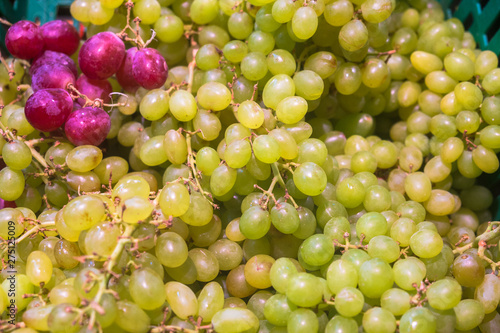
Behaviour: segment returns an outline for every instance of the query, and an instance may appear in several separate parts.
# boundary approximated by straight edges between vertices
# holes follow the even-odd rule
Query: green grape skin
[[[483,77],[492,70],[496,69],[498,66],[498,59],[497,55],[492,52],[493,51],[486,50],[479,53],[476,58],[475,65],[475,70],[474,75],[478,75],[482,78]]]
[[[140,102],[139,106],[139,110],[142,116],[146,119],[151,121],[158,120],[167,114],[169,110],[169,95],[165,90],[161,89],[155,89],[150,91],[144,96]]]
[[[252,146],[255,156],[257,159],[264,163],[271,164],[277,161],[280,157],[280,148],[278,142],[272,137],[268,135],[261,135],[253,140]]]
[[[350,262],[345,260],[340,259],[334,261],[330,264],[328,268],[326,277],[328,286],[331,292],[335,295],[339,293],[342,289],[346,287],[350,287],[355,288],[358,282],[358,272],[356,266]]]
[[[272,284],[270,278],[270,271],[275,261],[273,257],[263,254],[259,254],[250,258],[245,265],[244,270],[245,279],[249,285],[255,288],[260,289],[265,289],[271,287]]]
[[[288,287],[288,283],[290,279],[293,275],[298,273],[297,269],[291,260],[287,258],[278,258],[273,264],[270,270],[269,274],[271,283],[274,289],[280,293],[285,294]]]
[[[335,301],[335,308],[340,315],[344,317],[353,317],[359,314],[362,310],[364,302],[364,297],[360,290],[352,287],[345,287],[336,294]]]
[[[474,299],[480,302],[482,305],[486,314],[492,313],[496,308],[499,302],[498,291],[500,288],[500,284],[497,278],[490,274],[484,276],[483,281],[476,287],[474,295]]]
[[[265,115],[260,106],[256,102],[252,101],[245,101],[238,106],[237,117],[238,121],[246,127],[252,129],[256,129],[263,125],[265,119]]]
[[[24,190],[25,183],[25,179],[23,174],[21,171],[12,169],[8,167],[4,167],[0,172],[0,181],[3,185],[0,189],[0,198],[7,201],[13,201],[18,199],[22,194]]]
[[[366,261],[360,266],[358,282],[359,289],[366,297],[373,298],[379,298],[384,292],[392,287],[394,279],[392,268],[384,261],[378,258],[374,258]]]
[[[286,297],[293,303],[298,306],[303,307],[310,307],[314,306],[318,304],[322,301],[323,293],[323,287],[319,284],[317,280],[318,278],[310,274],[306,273],[297,273],[291,277],[288,283],[288,287],[286,293]]]
[[[373,258],[379,258],[389,263],[391,263],[395,261],[399,258],[400,252],[399,244],[396,241],[389,237],[384,235],[374,236],[369,242],[368,245],[368,254]]]
[[[430,230],[420,230],[413,234],[410,239],[410,247],[415,255],[421,258],[430,258],[434,257],[440,253],[443,247],[443,241],[437,232]]]
[[[368,39],[368,31],[365,24],[360,20],[352,20],[343,25],[339,34],[339,40],[341,47],[347,51],[351,52],[359,50],[367,43]]]
[[[187,121],[192,120],[195,116],[197,111],[197,107],[196,102],[193,96],[189,92],[182,90],[177,90],[170,96],[169,103],[169,108],[171,113],[177,120],[182,121]]]
[[[291,76],[295,73],[296,67],[296,63],[292,54],[286,50],[280,49],[276,49],[272,51],[267,55],[267,63],[269,71],[274,75],[283,74]]]
[[[314,196],[321,194],[326,187],[327,179],[325,172],[316,164],[312,162],[305,162],[295,169],[293,176],[293,180],[298,189],[303,193],[307,195]]]
[[[152,310],[160,307],[163,303],[166,297],[165,290],[162,279],[156,272],[149,268],[141,268],[143,269],[136,270],[132,273],[129,284],[129,291],[135,303],[144,310]]]
[[[304,240],[299,249],[299,252],[306,263],[313,266],[321,266],[329,262],[333,256],[335,251],[334,247],[329,237],[325,235],[313,235]]]
[[[248,209],[244,211],[239,222],[239,227],[242,233],[246,238],[251,239],[258,239],[264,236],[268,232],[271,225],[271,219],[270,215],[268,211],[263,209],[259,206],[253,206]]]
[[[460,285],[455,279],[446,278],[441,280],[434,282],[428,289],[426,293],[429,303],[434,309],[441,310],[446,310],[454,308],[460,301],[462,294],[462,290]]]
[[[392,288],[385,291],[382,295],[380,299],[381,305],[382,308],[387,310],[391,312],[395,316],[400,316],[410,309],[410,295],[405,291],[401,289],[397,288]]]
[[[316,100],[321,97],[324,89],[324,83],[320,76],[316,72],[309,70],[303,70],[296,73],[293,78],[295,86],[295,94],[309,101]]]
[[[480,325],[483,320],[485,316],[484,307],[479,301],[470,299],[466,299],[459,302],[454,308],[455,313],[456,317],[456,329],[462,330],[471,330],[476,327]]]
[[[396,284],[402,289],[409,291],[414,290],[414,284],[419,285],[426,275],[426,268],[424,264],[419,260],[413,257],[409,257],[405,259],[399,260],[394,264],[393,269]]]
[[[24,274],[16,274],[14,281],[16,293],[9,292],[9,289],[11,289],[12,280],[4,280],[1,285],[4,292],[7,297],[9,304],[14,303],[20,311],[24,310],[30,302],[30,298],[23,298],[23,294],[32,294],[34,291],[34,287],[30,280],[28,276]]]
[[[196,155],[196,165],[198,169],[205,175],[210,176],[220,163],[220,159],[217,153],[213,148],[208,147],[204,147],[198,151]]]
[[[63,209],[63,219],[68,227],[74,230],[79,231],[88,229],[103,219],[105,214],[105,209],[103,201],[93,196],[84,195],[71,200]]]
[[[212,318],[212,324],[217,332],[224,333],[229,333],[233,332],[237,333],[250,332],[257,332],[259,327],[259,320],[255,314],[248,309],[236,308],[226,308],[217,312]]]
[[[119,300],[116,304],[118,310],[117,315],[115,321],[116,325],[122,329],[132,333],[146,333],[149,329],[150,323],[150,319],[146,312],[133,302],[126,300]]]
[[[186,243],[182,237],[176,233],[172,232],[166,232],[158,237],[155,248],[156,256],[165,267],[170,267],[174,268],[179,266],[183,264],[188,257],[188,249]]]
[[[459,81],[467,81],[473,77],[474,73],[474,64],[472,60],[464,54],[457,52],[450,52],[444,59],[444,67],[447,73],[453,78]]]
[[[318,319],[316,315],[312,310],[308,309],[297,309],[291,313],[288,319],[287,324],[287,331],[292,333],[318,331],[319,325]]]
[[[3,145],[1,156],[2,156],[3,160],[8,167],[13,170],[20,170],[24,169],[30,165],[32,159],[32,155],[30,149],[23,141],[17,140],[13,140]]]
[[[219,239],[210,245],[208,249],[215,255],[219,263],[220,270],[226,271],[231,270],[237,267],[241,262],[243,258],[243,252],[241,247],[237,243],[232,241],[228,239]]]
[[[388,332],[396,332],[396,320],[393,314],[389,311],[380,307],[374,307],[369,310],[363,314],[362,322],[364,328],[367,333]]]
[[[313,36],[316,31],[318,24],[318,17],[315,12],[313,8],[309,7],[300,7],[294,13],[291,21],[292,25],[293,33],[300,39],[307,39]]]
[[[224,293],[222,287],[216,282],[209,282],[204,286],[199,295],[197,300],[198,302],[198,315],[203,318],[203,322],[207,323],[211,322],[213,316],[223,308],[224,304]]]
[[[299,96],[289,96],[280,101],[276,107],[276,115],[278,120],[286,124],[294,124],[298,122],[306,115],[308,106],[307,101],[303,98]]]
[[[268,107],[272,109],[276,109],[279,103],[287,97],[291,97],[295,95],[296,89],[294,81],[291,77],[285,74],[277,74],[269,79],[264,88],[262,97],[264,104]]]
[[[300,220],[299,215],[296,209],[291,204],[287,203],[279,203],[271,209],[271,213],[270,215],[273,226],[279,231],[285,234],[291,234],[297,231],[300,224]]]
[[[236,169],[241,168],[245,166],[249,161],[251,159],[252,153],[251,147],[250,143],[246,140],[236,140],[228,145],[224,154],[225,160],[229,168]],[[212,174],[216,174],[217,170],[222,167],[220,166],[214,170]]]
[[[285,159],[292,160],[297,157],[298,153],[298,147],[294,139],[290,133],[284,129],[280,128],[276,128],[269,132],[268,135],[274,138],[278,143],[280,147],[280,154],[281,158]]]
[[[220,111],[228,107],[231,101],[231,93],[228,88],[224,85],[218,82],[208,82],[201,86],[198,90],[197,96],[198,102],[202,108],[207,110]]]
[[[346,317],[339,315],[335,315],[328,323],[325,328],[325,332],[329,333],[342,332],[354,332],[358,331],[358,325],[355,319]]]
[[[436,320],[431,311],[426,308],[422,307],[416,307],[409,310],[401,317],[400,322],[399,328],[401,333],[419,332],[426,333],[436,332]]]
[[[158,38],[164,43],[173,43],[179,40],[182,36],[184,32],[184,26],[182,20],[177,16],[173,14],[169,14],[160,16],[154,25],[154,29]]]
[[[472,152],[472,159],[476,166],[484,172],[490,174],[495,172],[499,167],[499,160],[493,149],[487,148],[482,145],[478,145]]]
[[[263,78],[264,78],[268,71],[266,57],[263,53],[259,52],[250,52],[243,58],[240,64],[241,71],[243,76],[249,80],[254,81],[258,81]]]
[[[194,293],[187,286],[175,281],[172,281],[165,284],[166,299],[170,306],[172,310],[178,317],[182,319],[186,319],[190,316],[195,316],[198,311],[198,301]]]

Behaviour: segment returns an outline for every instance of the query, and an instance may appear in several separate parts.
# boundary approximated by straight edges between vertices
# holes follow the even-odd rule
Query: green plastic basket
[[[488,49],[500,55],[500,0],[439,0],[445,10],[448,17],[455,17],[459,19],[463,22],[465,29],[470,31],[482,50]]]

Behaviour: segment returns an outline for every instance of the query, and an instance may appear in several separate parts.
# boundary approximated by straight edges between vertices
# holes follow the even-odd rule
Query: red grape
[[[44,42],[38,26],[34,23],[29,21],[23,20],[12,25],[8,30],[5,39],[5,44],[9,52],[15,57],[23,59],[31,59],[42,53],[44,46]]]
[[[77,31],[75,27],[67,22],[62,20],[54,20],[44,24],[40,27],[40,31],[45,44],[45,49],[48,50],[60,52],[71,55],[78,49],[80,38]]]
[[[67,85],[70,83],[74,85],[75,83],[75,76],[67,66],[61,64],[53,63],[47,63],[37,68],[37,70],[33,73],[32,78],[32,87],[33,91],[37,91],[42,89],[53,88],[59,88],[66,89]]]
[[[132,71],[135,80],[143,87],[150,90],[160,88],[165,84],[168,74],[168,67],[165,59],[156,49],[148,48],[138,50],[133,60]]]
[[[76,87],[80,93],[87,96],[90,100],[101,99],[106,103],[109,103],[111,99],[110,99],[109,95],[112,91],[112,87],[108,80],[94,80],[90,79],[83,74],[82,73],[76,82]],[[83,98],[78,98],[77,102],[84,106],[85,101]]]
[[[77,68],[73,60],[67,55],[63,53],[47,50],[35,59],[32,64],[30,68],[30,73],[33,75],[37,69],[41,66],[45,64],[52,63],[56,63],[64,65],[70,69],[76,78],[78,74],[77,73]]]
[[[84,145],[91,145],[98,146],[105,140],[107,135],[109,132],[111,125],[110,117],[103,109],[95,107],[85,107],[71,113],[65,124],[65,133],[70,142],[77,146]]]
[[[132,73],[132,65],[134,57],[138,50],[136,47],[131,47],[133,48],[128,49],[120,67],[116,73],[116,77],[118,82],[126,92],[135,93],[139,86]]]
[[[84,74],[91,79],[106,79],[112,76],[119,68],[125,55],[125,46],[122,40],[113,33],[109,32],[102,32],[93,36],[84,43],[81,48],[78,57],[78,61],[81,69]]]
[[[73,108],[73,101],[68,92],[62,89],[42,89],[32,94],[28,99],[25,106],[25,114],[28,121],[34,128],[40,131],[47,132],[53,131],[62,126],[70,114]]]

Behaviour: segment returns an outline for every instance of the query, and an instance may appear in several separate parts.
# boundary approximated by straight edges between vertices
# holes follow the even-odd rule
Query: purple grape
[[[66,135],[70,142],[77,146],[84,145],[90,145],[99,146],[105,139],[109,132],[111,125],[110,117],[103,109],[95,107],[85,107],[71,113],[66,122],[64,127]]]
[[[113,33],[109,32],[102,32],[93,36],[84,43],[81,48],[79,53],[78,60],[81,70],[88,78],[102,80],[111,77],[119,68],[125,56],[125,46],[122,40]]]
[[[131,47],[133,48],[128,49],[120,67],[116,73],[116,77],[118,82],[126,92],[135,93],[139,86],[132,73],[132,65],[134,57],[138,50],[136,47]]]
[[[80,39],[79,35],[75,27],[67,22],[62,20],[54,20],[44,24],[40,27],[40,31],[45,44],[45,49],[58,52],[61,52],[68,55],[72,55],[78,48]]]
[[[67,66],[71,70],[75,77],[77,77],[77,68],[73,60],[67,55],[63,53],[47,50],[34,60],[30,68],[30,73],[33,75],[37,69],[41,66],[45,64],[52,63],[56,63],[61,64]]]
[[[109,95],[112,91],[112,87],[108,80],[94,80],[90,79],[83,74],[82,73],[76,82],[76,87],[82,94],[87,96],[90,100],[101,99],[106,103],[110,103],[111,99]],[[82,98],[80,98],[77,100],[79,104],[84,105],[86,101]]]
[[[70,83],[74,85],[75,83],[75,76],[67,66],[61,64],[53,63],[47,63],[37,68],[32,77],[32,86],[33,91],[37,91],[42,89],[55,88],[59,88],[66,89],[68,84]]]
[[[31,59],[42,53],[44,46],[44,42],[38,26],[33,22],[22,20],[12,25],[8,30],[5,39],[5,44],[8,50],[14,57],[24,59]]]
[[[132,67],[132,72],[136,81],[143,87],[150,90],[160,88],[165,84],[168,74],[168,67],[165,59],[156,49],[148,48],[143,48],[145,49],[138,50],[133,60]]]
[[[70,114],[73,108],[73,101],[68,92],[62,89],[42,89],[32,94],[26,102],[25,109],[26,120],[37,130],[45,132],[51,132],[62,126]]]

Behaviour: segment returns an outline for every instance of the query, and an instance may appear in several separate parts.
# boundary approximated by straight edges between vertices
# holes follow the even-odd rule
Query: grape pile
[[[99,332],[338,333],[345,332],[392,333],[500,332],[500,221],[492,221],[493,194],[477,177],[499,170],[500,130],[500,73],[497,54],[477,49],[474,39],[458,19],[447,19],[436,0],[78,0],[71,3],[71,15],[86,26],[86,40],[81,40],[74,26],[60,20],[40,25],[24,20],[11,25],[4,41],[13,58],[1,59],[0,74],[0,247],[2,262],[0,297],[0,332],[95,333]]]

